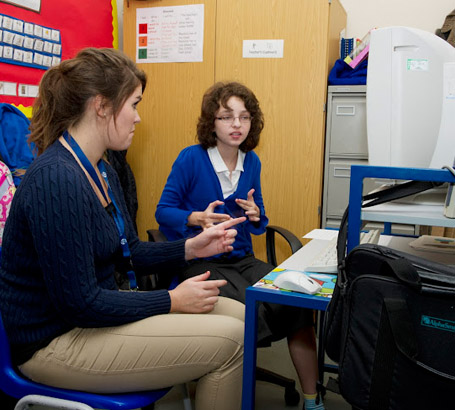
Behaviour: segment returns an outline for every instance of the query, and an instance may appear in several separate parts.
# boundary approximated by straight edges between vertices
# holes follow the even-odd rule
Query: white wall
[[[451,11],[455,9],[455,0],[438,0],[434,1],[424,0],[340,0],[340,1],[347,13],[347,18],[346,37],[362,38],[370,29],[376,27],[397,26],[397,25],[417,28],[434,33],[436,29],[441,27],[445,18]]]
[[[455,9],[455,0],[438,0],[434,1],[424,0],[340,0],[347,13],[347,18],[346,37],[362,38],[372,27],[383,27],[397,25],[407,26],[422,29],[434,33],[436,29],[441,27],[447,14]],[[116,0],[119,19],[119,48],[123,50],[123,0]]]

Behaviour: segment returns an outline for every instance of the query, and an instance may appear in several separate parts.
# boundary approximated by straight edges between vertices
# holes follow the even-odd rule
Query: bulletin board
[[[46,70],[51,66],[57,64],[62,60],[74,57],[78,51],[85,47],[118,47],[118,32],[116,0],[100,0],[92,1],[70,0],[0,0],[0,102],[13,104],[30,117],[32,104],[37,92],[39,81]],[[34,6],[27,7],[28,3]]]

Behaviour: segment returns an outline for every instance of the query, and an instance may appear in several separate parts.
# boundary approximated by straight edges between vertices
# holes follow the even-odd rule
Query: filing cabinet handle
[[[350,167],[334,167],[333,170],[333,175],[334,177],[343,178],[350,178]]]
[[[355,108],[357,108],[353,105],[337,105],[336,108],[336,115],[343,116],[355,116]]]

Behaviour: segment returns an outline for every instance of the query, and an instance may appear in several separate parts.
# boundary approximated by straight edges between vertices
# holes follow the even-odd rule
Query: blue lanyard
[[[112,202],[110,203],[105,193],[100,180],[94,168],[80,147],[71,135],[65,130],[63,137],[71,147],[99,189],[105,200],[108,205],[106,209],[113,218],[117,227],[123,256],[123,270],[127,272],[131,290],[138,290],[136,278],[132,263],[130,251],[125,233],[125,225],[123,216],[118,206],[115,201],[113,193],[109,183],[105,166],[102,160],[99,161],[97,165],[100,172],[108,187],[108,195]]]

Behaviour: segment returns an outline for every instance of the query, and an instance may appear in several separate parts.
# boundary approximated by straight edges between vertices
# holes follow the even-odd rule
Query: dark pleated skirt
[[[199,260],[193,261],[184,269],[180,279],[183,280],[200,274],[208,270],[211,272],[210,279],[224,279],[228,282],[226,286],[220,287],[220,295],[237,300],[245,304],[245,289],[257,282],[275,267],[257,259],[252,254],[242,258],[226,258],[207,260]],[[268,346],[273,342],[293,335],[297,330],[314,324],[314,310],[264,302],[259,304],[258,311],[258,346]]]

